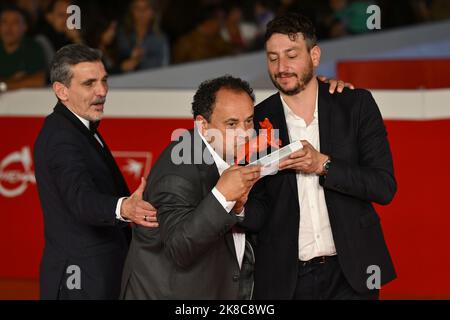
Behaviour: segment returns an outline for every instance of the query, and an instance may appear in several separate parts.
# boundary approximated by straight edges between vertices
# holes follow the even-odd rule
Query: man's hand
[[[241,214],[248,199],[248,197],[250,190],[246,193],[240,198],[236,201],[235,205],[232,210],[236,214]]]
[[[121,208],[121,215],[124,219],[132,221],[133,223],[141,225],[147,227],[157,227],[159,226],[156,215],[157,213],[156,209],[149,203],[141,199],[145,189],[146,183],[145,179],[142,176],[141,183],[134,193],[128,198],[123,200]]]
[[[318,76],[318,79],[323,82],[328,83],[329,83],[329,92],[332,94],[337,90],[338,93],[341,93],[345,87],[347,87],[353,90],[354,88],[353,84],[344,82],[345,81],[333,79],[329,79],[325,76]]]
[[[224,196],[227,201],[238,201],[243,199],[253,186],[260,177],[260,166],[248,166],[244,167],[235,165],[224,171],[222,175],[216,185],[217,190]]]
[[[329,156],[323,154],[316,150],[309,142],[305,140],[301,140],[303,147],[302,149],[296,152],[292,153],[288,159],[280,163],[279,168],[280,170],[289,169],[293,169],[305,173],[311,173],[322,174],[324,169],[323,165],[329,158]]]

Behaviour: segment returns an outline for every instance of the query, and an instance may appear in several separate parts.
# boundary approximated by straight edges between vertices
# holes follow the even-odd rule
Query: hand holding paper
[[[283,161],[287,161],[291,155],[297,152],[300,152],[303,147],[301,141],[296,141],[280,149],[273,152],[268,155],[257,160],[249,164],[249,166],[254,165],[261,165],[261,176],[264,176],[274,174],[280,169],[281,169],[280,165]]]
[[[250,166],[242,167],[235,165],[224,171],[216,185],[217,190],[224,196],[227,201],[237,201],[247,194],[256,182],[260,177],[260,166]]]
[[[309,142],[305,140],[301,140],[303,147],[302,149],[293,153],[289,155],[288,159],[285,160],[280,163],[279,168],[280,170],[289,169],[293,169],[305,173],[313,173],[320,174],[324,171],[323,165],[329,158],[328,156],[321,153],[314,148]]]

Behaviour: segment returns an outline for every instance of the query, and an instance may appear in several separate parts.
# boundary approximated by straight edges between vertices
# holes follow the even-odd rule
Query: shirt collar
[[[87,120],[81,117],[70,109],[70,108],[67,107],[67,109],[73,113],[87,128],[87,129],[91,129],[90,128],[89,120]]]
[[[295,114],[291,109],[283,98],[283,97],[280,93],[280,97],[283,107],[284,111],[286,116],[297,118],[301,118]],[[318,117],[318,92],[319,94],[318,86],[317,86],[315,103],[315,107],[313,115],[314,119],[317,119]]]
[[[207,141],[200,131],[200,129],[196,127],[196,129],[198,132],[202,140],[205,144],[208,150],[211,154],[219,172],[219,175],[223,175],[221,174],[231,166],[219,155]]]

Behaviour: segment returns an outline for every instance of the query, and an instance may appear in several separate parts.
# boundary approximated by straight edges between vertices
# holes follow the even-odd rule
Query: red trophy
[[[236,164],[240,163],[244,158],[248,164],[252,156],[256,153],[266,150],[270,146],[277,148],[279,148],[281,144],[281,139],[275,139],[273,133],[273,126],[267,117],[261,122],[259,122],[261,129],[260,134],[255,137],[251,138],[248,142],[244,144],[243,148],[244,148],[243,152],[238,152],[236,160]]]

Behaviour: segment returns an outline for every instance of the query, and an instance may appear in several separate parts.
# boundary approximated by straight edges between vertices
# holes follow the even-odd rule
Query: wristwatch
[[[327,175],[328,172],[331,164],[331,157],[327,157],[329,158],[323,163],[323,168],[322,175]]]

